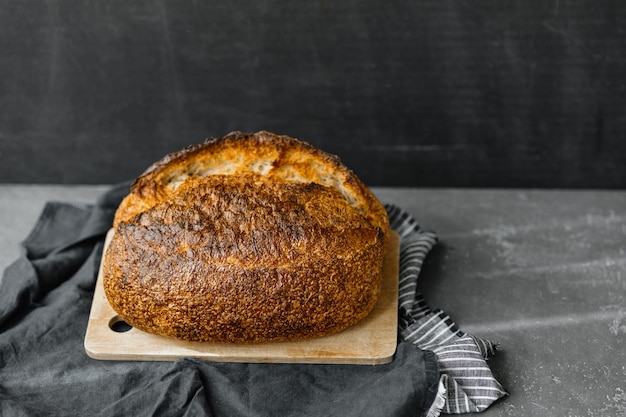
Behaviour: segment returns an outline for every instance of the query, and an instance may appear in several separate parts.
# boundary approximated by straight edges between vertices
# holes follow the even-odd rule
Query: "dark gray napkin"
[[[322,365],[210,363],[184,358],[174,362],[103,361],[91,359],[85,354],[83,344],[104,237],[111,224],[114,212],[122,197],[128,193],[128,183],[111,188],[93,207],[63,203],[48,203],[34,229],[24,242],[22,256],[6,269],[0,288],[0,416],[314,416],[418,416],[426,413],[435,399],[439,380],[438,367],[434,353],[421,350],[410,342],[400,341],[393,363],[385,365]]]

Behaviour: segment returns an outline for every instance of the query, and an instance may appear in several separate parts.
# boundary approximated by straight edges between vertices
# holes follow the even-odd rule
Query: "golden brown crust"
[[[377,199],[352,171],[343,165],[338,157],[324,152],[305,142],[286,136],[262,131],[255,133],[233,132],[221,138],[213,138],[168,155],[148,168],[131,186],[131,193],[122,203],[115,217],[114,225],[152,207],[156,203],[165,199],[186,178],[218,174],[239,175],[250,172],[257,173],[278,182],[312,182],[337,189],[354,208],[369,218],[377,227],[388,228],[388,222],[385,210]]]
[[[380,293],[382,262],[388,239],[388,221],[384,209],[370,191],[339,160],[295,139],[263,132],[249,135],[236,132],[221,139],[211,140],[168,156],[155,164],[136,180],[116,215],[116,231],[105,256],[103,267],[105,293],[115,311],[131,325],[149,332],[187,340],[240,343],[301,339],[335,333],[361,320],[372,310]]]

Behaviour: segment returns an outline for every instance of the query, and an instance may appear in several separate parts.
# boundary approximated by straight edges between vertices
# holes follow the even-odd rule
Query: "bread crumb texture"
[[[103,271],[105,293],[113,309],[129,324],[147,332],[186,340],[231,343],[252,343],[303,339],[333,334],[355,324],[369,314],[378,300],[381,288],[383,258],[388,244],[389,227],[386,211],[369,189],[337,158],[299,140],[266,132],[249,134],[234,132],[222,138],[211,139],[169,155],[154,164],[133,183],[130,194],[123,200],[115,215],[115,234],[104,256]]]

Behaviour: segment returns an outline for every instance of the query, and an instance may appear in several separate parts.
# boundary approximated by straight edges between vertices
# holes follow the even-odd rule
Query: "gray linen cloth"
[[[128,183],[113,187],[93,205],[78,205],[62,202],[51,202],[46,205],[36,225],[23,243],[22,255],[6,269],[0,287],[0,416],[364,416],[423,416],[456,411],[444,408],[449,405],[447,375],[440,372],[441,360],[433,350],[419,348],[419,343],[399,336],[397,351],[392,363],[383,365],[339,365],[214,363],[185,358],[172,362],[124,361],[98,361],[86,356],[83,344],[105,234],[110,227],[115,210],[128,191]],[[421,319],[406,309],[401,309],[400,334]],[[399,214],[406,226],[407,214],[393,206],[387,206],[390,215]],[[416,234],[397,225],[404,238]],[[419,303],[420,294],[408,295]],[[420,269],[411,268],[416,280]],[[420,265],[428,250],[419,255]]]

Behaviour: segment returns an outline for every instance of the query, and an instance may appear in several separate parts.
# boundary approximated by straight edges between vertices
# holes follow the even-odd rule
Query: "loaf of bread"
[[[130,193],[120,204],[114,219],[114,234],[103,259],[103,283],[108,301],[121,318],[142,331],[185,340],[231,343],[252,343],[303,339],[336,333],[362,320],[374,308],[381,290],[382,264],[389,238],[389,225],[385,209],[367,187],[337,158],[299,140],[266,132],[249,134],[234,132],[222,138],[209,140],[166,156],[146,170],[132,185]]]

